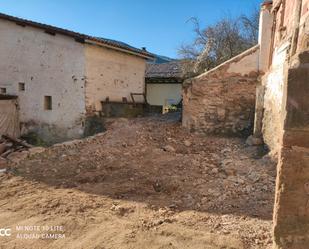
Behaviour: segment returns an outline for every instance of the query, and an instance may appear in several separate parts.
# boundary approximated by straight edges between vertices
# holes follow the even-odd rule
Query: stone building
[[[143,103],[145,91],[145,76],[146,60],[152,59],[152,55],[144,49],[138,49],[121,42],[107,39],[94,37],[47,25],[26,20],[6,15],[0,13],[0,84],[1,94],[18,95],[19,111],[19,116],[21,124],[21,130],[23,134],[31,131],[35,131],[46,140],[54,142],[82,136],[89,117],[102,112],[105,103]]]
[[[207,132],[214,132],[241,131],[244,123],[254,123],[254,136],[263,139],[273,153],[278,155],[276,194],[274,212],[274,248],[287,249],[309,249],[309,80],[309,0],[276,0],[274,1],[265,1],[261,6],[259,45],[251,50],[237,57],[209,72],[190,80],[184,90],[184,102],[183,125],[191,129]],[[255,115],[242,118],[241,113],[252,113],[249,109],[254,110]],[[251,64],[250,70],[245,73],[245,66]],[[257,59],[255,65],[247,62]],[[248,110],[240,107],[247,105]],[[241,60],[248,61],[241,65]],[[237,89],[233,94],[233,88]],[[253,55],[254,50],[257,55]]]

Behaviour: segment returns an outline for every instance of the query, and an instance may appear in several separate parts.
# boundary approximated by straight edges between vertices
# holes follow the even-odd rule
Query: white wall
[[[182,84],[148,84],[146,85],[147,89],[147,101],[150,105],[159,106],[163,106],[165,105],[167,100],[174,101],[177,105],[181,100]]]
[[[263,131],[263,136],[264,140],[269,147],[273,151],[278,151],[280,146],[280,139],[282,136],[283,127],[282,126],[282,120],[284,116],[283,104],[285,79],[285,71],[286,61],[288,57],[289,43],[287,42],[282,45],[282,46],[275,48],[272,61],[272,65],[268,73],[264,75],[262,79],[262,83],[265,87],[264,104]]]
[[[54,36],[46,33],[41,29],[28,26],[23,27],[12,22],[0,19],[0,88],[7,88],[7,94],[18,95],[20,107],[20,120],[23,124],[23,134],[33,129],[47,140],[54,141],[59,141],[71,138],[80,137],[83,133],[86,114],[101,110],[101,102],[108,97],[110,101],[122,102],[122,96],[131,101],[130,93],[145,93],[145,72],[146,62],[143,58],[100,46],[80,43],[75,41],[74,38],[58,34]],[[44,96],[52,96],[52,110],[44,110]],[[25,83],[25,91],[19,91],[18,86],[19,82]],[[143,102],[141,97],[139,102]]]
[[[271,47],[272,33],[273,19],[273,15],[271,11],[271,6],[273,5],[263,5],[261,9],[260,15],[259,28],[259,43],[260,47],[259,64],[259,68],[260,72],[266,72],[269,68],[270,57]]]
[[[20,120],[30,126],[42,126],[42,129],[51,129],[55,136],[66,136],[71,137],[77,136],[82,133],[81,124],[85,112],[84,81],[83,82],[85,64],[84,59],[84,45],[73,40],[75,39],[57,34],[54,36],[44,33],[44,30],[33,28],[28,26],[24,27],[19,26],[12,22],[0,20],[0,87],[7,87],[7,94],[19,95],[20,113]],[[44,96],[52,96],[52,110],[44,110]],[[25,92],[18,91],[18,82],[25,82]]]

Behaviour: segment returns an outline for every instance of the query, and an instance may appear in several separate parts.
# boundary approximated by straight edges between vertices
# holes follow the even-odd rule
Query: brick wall
[[[252,48],[240,55],[212,70],[186,82],[183,91],[183,125],[191,130],[201,131],[206,133],[225,134],[232,134],[247,133],[253,128],[255,105],[256,86],[258,81],[258,57],[259,47],[257,46]]]

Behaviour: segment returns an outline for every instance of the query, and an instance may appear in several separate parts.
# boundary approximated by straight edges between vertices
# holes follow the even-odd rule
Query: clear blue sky
[[[177,48],[183,43],[189,42],[193,39],[192,24],[186,21],[192,17],[197,17],[201,22],[203,26],[214,22],[224,15],[228,14],[232,16],[250,12],[255,6],[259,6],[262,0],[0,0],[0,12],[64,28],[83,33],[122,41],[139,48],[146,47],[149,51],[163,55],[173,57],[177,57]]]

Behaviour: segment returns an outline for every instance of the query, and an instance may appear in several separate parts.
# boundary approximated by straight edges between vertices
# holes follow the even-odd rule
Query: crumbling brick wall
[[[254,118],[255,102],[256,87],[258,80],[258,57],[259,47],[256,46],[216,68],[186,82],[183,91],[183,125],[191,130],[201,131],[206,133],[225,134],[236,134],[250,131],[253,127]]]

